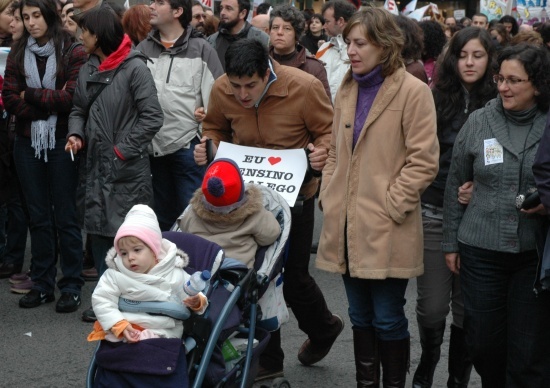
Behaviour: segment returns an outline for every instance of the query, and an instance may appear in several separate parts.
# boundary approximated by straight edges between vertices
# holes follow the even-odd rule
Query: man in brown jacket
[[[327,157],[330,141],[333,111],[330,101],[320,81],[303,71],[290,67],[280,65],[270,60],[267,52],[261,43],[246,38],[232,44],[226,54],[226,74],[215,81],[211,94],[206,117],[203,122],[203,140],[195,148],[195,160],[200,166],[207,163],[205,144],[207,138],[213,139],[216,146],[222,141],[247,146],[271,149],[290,149],[309,148],[309,161],[313,170],[322,171]],[[314,178],[302,185],[300,192],[305,198],[301,214],[293,214],[290,234],[288,258],[285,267],[284,295],[298,321],[300,329],[308,335],[298,354],[298,358],[303,365],[311,365],[323,359],[344,327],[343,320],[330,312],[321,291],[308,270],[314,223],[314,198],[318,185],[318,179]],[[271,340],[261,358],[258,379],[282,376],[284,355],[280,345],[280,331],[272,332]]]

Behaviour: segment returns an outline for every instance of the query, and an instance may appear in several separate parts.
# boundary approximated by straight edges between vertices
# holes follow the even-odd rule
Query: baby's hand
[[[184,305],[190,309],[193,310],[200,308],[201,302],[201,298],[198,293],[197,295],[187,297],[187,298],[183,300]]]
[[[140,331],[135,329],[130,324],[124,329],[123,334],[124,338],[130,343],[135,343],[139,341],[140,335]]]
[[[194,296],[190,296],[183,300],[184,305],[199,315],[203,313],[208,305],[208,301],[206,296],[201,292],[200,293]]]

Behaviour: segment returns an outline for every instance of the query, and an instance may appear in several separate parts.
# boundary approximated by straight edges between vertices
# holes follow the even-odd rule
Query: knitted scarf
[[[55,52],[55,47],[52,40],[48,41],[45,45],[39,46],[35,39],[31,36],[29,36],[25,50],[24,57],[24,66],[27,76],[26,83],[28,87],[55,90],[57,64]],[[53,150],[55,146],[55,135],[57,120],[57,115],[54,114],[49,116],[46,120],[36,120],[31,122],[31,144],[35,151],[35,157],[40,158],[41,151],[44,151],[44,161],[48,162],[47,153],[47,149]],[[37,66],[36,56],[43,57],[47,57],[46,70],[42,80],[40,78]]]

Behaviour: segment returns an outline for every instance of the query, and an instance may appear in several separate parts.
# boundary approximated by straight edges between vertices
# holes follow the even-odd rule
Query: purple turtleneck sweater
[[[355,146],[372,105],[375,98],[384,80],[382,73],[382,66],[378,64],[371,72],[364,75],[358,75],[353,73],[352,75],[354,79],[358,84],[358,93],[354,125],[353,142],[353,149]]]

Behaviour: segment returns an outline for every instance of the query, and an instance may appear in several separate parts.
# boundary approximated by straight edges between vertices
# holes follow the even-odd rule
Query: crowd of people
[[[8,278],[22,308],[33,308],[55,301],[56,286],[61,294],[54,307],[59,314],[78,311],[85,280],[100,280],[92,307],[86,306],[81,319],[95,323],[92,339],[114,338],[138,341],[135,322],[120,315],[111,301],[113,292],[123,294],[126,282],[171,280],[172,294],[180,295],[173,282],[183,280],[181,257],[159,235],[176,225],[217,242],[250,265],[250,251],[275,239],[279,231],[275,220],[263,219],[258,192],[237,178],[231,190],[217,174],[239,175],[233,161],[223,159],[208,167],[221,142],[268,149],[306,149],[311,171],[299,190],[304,204],[293,212],[284,275],[284,297],[307,338],[298,350],[298,360],[307,367],[323,360],[344,328],[344,319],[332,313],[309,270],[316,200],[325,215],[316,257],[317,268],[342,275],[352,327],[357,387],[404,387],[409,366],[410,336],[419,335],[422,352],[412,387],[431,387],[446,328],[447,314],[452,313],[447,387],[467,387],[473,367],[486,387],[550,386],[550,334],[545,325],[550,319],[550,296],[545,276],[550,266],[550,248],[545,249],[550,201],[550,130],[546,121],[550,98],[550,22],[520,26],[511,15],[492,21],[479,12],[470,18],[415,21],[372,6],[360,9],[347,0],[325,1],[319,14],[287,5],[262,4],[252,19],[249,0],[222,0],[218,16],[196,0],[156,0],[124,9],[104,0],[0,0],[0,46],[11,47],[3,76],[0,167],[1,239],[0,278]],[[261,357],[258,380],[283,376],[284,355],[281,345],[281,329],[276,329]],[[410,333],[404,310],[406,289],[410,278],[417,278],[416,316],[419,333]],[[31,269],[23,269],[28,231],[31,245]],[[165,335],[154,328],[141,339]],[[255,232],[236,237],[245,225]],[[266,235],[253,242],[259,226]]]

